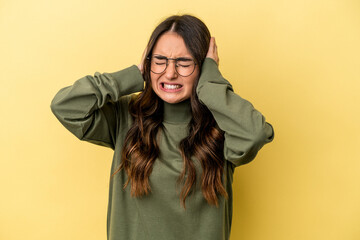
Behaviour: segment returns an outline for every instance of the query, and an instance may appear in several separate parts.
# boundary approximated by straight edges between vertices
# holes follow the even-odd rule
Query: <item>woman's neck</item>
[[[189,123],[192,117],[191,108],[191,104],[190,99],[188,99],[181,102],[172,104],[164,101],[164,120],[165,122],[178,123]]]

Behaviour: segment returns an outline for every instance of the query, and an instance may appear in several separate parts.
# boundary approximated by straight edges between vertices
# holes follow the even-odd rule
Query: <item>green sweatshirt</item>
[[[207,106],[212,113],[219,127],[225,132],[224,153],[224,171],[225,187],[229,196],[227,200],[221,196],[219,200],[219,207],[210,206],[203,196],[201,190],[200,177],[202,172],[201,165],[193,158],[196,168],[197,176],[196,190],[186,198],[186,210],[181,206],[179,195],[181,189],[176,188],[176,181],[183,168],[183,161],[178,148],[178,144],[187,134],[188,123],[192,117],[189,100],[175,104],[164,103],[164,118],[163,122],[164,130],[159,141],[160,155],[155,162],[149,180],[151,190],[150,194],[141,198],[130,197],[130,182],[125,190],[121,190],[127,179],[126,171],[122,170],[110,179],[107,225],[107,240],[228,240],[230,236],[232,213],[232,187],[234,168],[253,160],[263,145],[272,141],[274,137],[274,130],[261,113],[255,109],[251,103],[233,92],[232,86],[221,74],[215,61],[210,58],[206,58],[203,65],[201,74],[197,88],[197,93],[200,101]],[[73,85],[60,89],[51,102],[51,110],[64,127],[74,134],[78,139],[114,149],[114,153],[110,175],[116,170],[120,163],[121,152],[126,134],[133,121],[128,111],[128,104],[134,93],[143,90],[144,82],[141,73],[135,64],[122,70],[111,73],[103,73],[95,72],[94,76],[88,75],[76,81]]]

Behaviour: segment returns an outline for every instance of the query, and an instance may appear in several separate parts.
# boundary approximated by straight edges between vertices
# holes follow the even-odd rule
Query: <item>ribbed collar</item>
[[[177,123],[189,123],[192,117],[191,111],[191,107],[190,98],[179,103],[171,104],[164,101],[164,122]]]

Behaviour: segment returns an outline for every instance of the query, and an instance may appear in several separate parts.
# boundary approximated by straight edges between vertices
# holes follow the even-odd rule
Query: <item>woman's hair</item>
[[[224,138],[223,133],[217,126],[214,118],[208,108],[200,102],[196,93],[196,87],[199,79],[196,78],[190,99],[191,105],[192,119],[190,119],[188,136],[180,142],[179,149],[183,158],[184,165],[183,170],[178,179],[177,184],[183,182],[184,184],[180,195],[181,203],[185,209],[185,200],[191,191],[194,183],[196,184],[196,169],[191,157],[194,156],[200,161],[203,172],[201,178],[203,195],[209,204],[218,206],[217,193],[229,198],[222,184],[223,171],[224,165],[223,150]],[[157,140],[158,133],[163,129],[163,100],[159,98],[152,88],[150,74],[150,60],[145,59],[143,77],[145,81],[145,89],[131,101],[129,107],[129,111],[133,118],[133,124],[127,133],[123,149],[120,167],[113,173],[112,177],[124,167],[128,175],[127,181],[124,185],[124,190],[131,180],[131,195],[137,197],[150,193],[149,177],[152,171],[153,165],[160,152]],[[155,44],[161,35],[170,31],[178,34],[183,38],[187,48],[198,65],[200,70],[207,54],[211,36],[209,31],[205,24],[199,19],[190,15],[175,15],[167,18],[156,27],[148,41],[146,56],[150,57]],[[187,175],[186,181],[184,182],[185,174]]]

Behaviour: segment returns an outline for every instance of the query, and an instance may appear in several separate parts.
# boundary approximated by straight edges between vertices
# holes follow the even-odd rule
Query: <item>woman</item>
[[[168,18],[157,26],[151,36],[140,64],[131,66],[117,72],[89,75],[77,80],[73,85],[61,89],[52,100],[51,109],[60,122],[79,139],[112,148],[114,153],[111,171],[107,226],[108,239],[154,240],[191,239],[218,240],[229,239],[232,214],[232,184],[234,168],[253,160],[263,145],[272,141],[274,137],[273,129],[260,112],[255,109],[251,103],[234,93],[231,84],[223,78],[218,68],[219,60],[215,41],[202,21],[192,15],[175,16]]]

